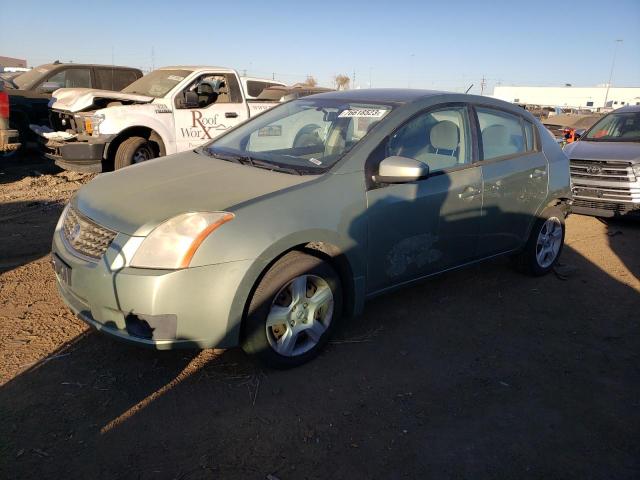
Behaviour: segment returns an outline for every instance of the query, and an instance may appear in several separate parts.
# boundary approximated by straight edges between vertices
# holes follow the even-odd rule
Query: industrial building
[[[502,86],[495,86],[493,97],[513,103],[535,105],[546,107],[555,107],[585,109],[596,111],[603,108],[614,109],[627,105],[640,105],[640,87],[609,87],[605,85],[594,87],[575,87],[571,86],[559,87]]]
[[[23,59],[19,59],[15,58],[0,56],[0,70],[2,67],[19,68],[27,68],[27,61]]]

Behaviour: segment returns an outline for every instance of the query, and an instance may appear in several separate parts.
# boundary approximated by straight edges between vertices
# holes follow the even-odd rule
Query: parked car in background
[[[22,146],[31,141],[36,141],[37,137],[29,128],[29,124],[49,125],[49,112],[48,105],[52,92],[62,87],[93,88],[98,88],[106,90],[120,90],[142,76],[142,72],[138,69],[126,67],[103,65],[71,64],[55,63],[42,65],[18,75],[5,75],[3,82],[9,97],[11,113],[10,124],[12,129],[18,130]]]
[[[567,146],[564,150],[570,160],[574,199],[572,210],[576,213],[605,217],[624,215],[640,216],[640,106],[629,106],[620,108],[605,116],[588,130],[578,141]]]
[[[277,81],[273,80],[251,77],[241,77],[241,81],[242,87],[245,93],[247,100],[252,100],[257,99],[264,89],[275,86],[285,86],[285,84]]]
[[[19,135],[17,130],[11,129],[9,121],[10,117],[10,107],[9,98],[5,88],[4,83],[0,82],[0,155],[6,155],[16,151],[20,148]]]
[[[289,86],[273,86],[264,89],[258,97],[258,99],[279,102],[283,102],[306,96],[333,91],[332,89],[321,87]]]
[[[564,239],[564,221],[570,196],[568,159],[539,122],[525,110],[502,101],[478,96],[416,90],[383,89],[330,92],[286,102],[226,132],[201,147],[97,177],[80,190],[65,209],[56,228],[52,248],[59,292],[67,305],[89,325],[116,338],[160,349],[240,345],[273,367],[291,367],[315,357],[342,318],[361,312],[366,299],[436,274],[500,255],[515,255],[519,266],[536,276],[549,272],[560,255]]]
[[[277,103],[259,100],[247,100],[238,73],[233,69],[218,67],[194,67],[176,66],[157,69],[118,92],[84,89],[61,89],[55,92],[51,107],[53,128],[60,132],[60,137],[46,141],[47,155],[64,169],[85,172],[97,172],[113,170],[165,155],[196,148],[250,117],[272,107]]]

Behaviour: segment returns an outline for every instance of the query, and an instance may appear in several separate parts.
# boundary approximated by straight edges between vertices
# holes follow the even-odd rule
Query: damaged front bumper
[[[43,127],[32,127],[32,130],[40,136],[45,156],[54,161],[56,165],[66,170],[84,173],[99,173],[103,171],[106,147],[115,136],[111,135],[104,135],[92,136],[84,134],[71,134],[64,132],[43,131]]]

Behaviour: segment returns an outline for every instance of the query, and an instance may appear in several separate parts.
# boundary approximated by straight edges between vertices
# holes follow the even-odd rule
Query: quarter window
[[[533,133],[533,129],[532,125],[515,115],[495,110],[481,108],[477,109],[478,118],[481,134],[482,144],[483,160],[521,153],[534,149]],[[523,129],[523,123],[526,125]]]
[[[471,152],[468,116],[466,107],[461,106],[429,111],[414,118],[394,133],[390,139],[387,148],[387,156],[397,155],[412,158],[428,165],[431,171],[438,171],[471,163]]]

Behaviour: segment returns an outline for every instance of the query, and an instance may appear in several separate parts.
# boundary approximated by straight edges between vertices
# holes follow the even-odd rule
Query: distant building
[[[607,85],[595,87],[574,87],[570,86],[560,87],[539,87],[495,86],[493,97],[513,103],[536,105],[547,107],[558,107],[588,109],[594,111],[604,107],[616,109],[626,105],[640,105],[640,87],[610,87],[607,95]],[[605,96],[608,100],[605,106]]]
[[[11,67],[26,68],[27,66],[27,61],[22,59],[7,57],[0,56],[0,67]]]

